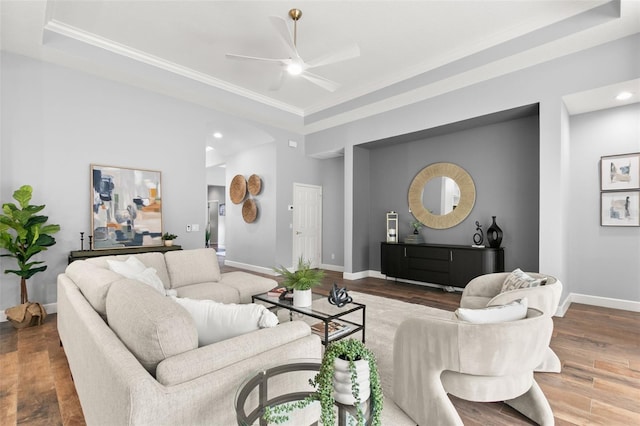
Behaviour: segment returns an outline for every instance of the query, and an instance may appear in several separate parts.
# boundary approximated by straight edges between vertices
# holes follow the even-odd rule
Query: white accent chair
[[[534,379],[533,369],[542,362],[551,337],[553,326],[552,319],[535,309],[528,309],[526,318],[514,321],[489,324],[476,324],[458,320],[433,317],[412,318],[403,322],[396,332],[394,344],[394,400],[418,425],[439,426],[463,426],[462,421],[450,399],[448,393],[469,401],[482,402],[503,401],[542,426],[554,425],[554,417],[547,399]]]
[[[510,273],[504,272],[483,275],[472,279],[463,290],[459,307],[464,308],[478,309],[498,305],[504,305],[521,298],[526,297],[528,301],[528,306],[539,310],[551,317],[556,313],[562,292],[562,283],[556,278],[549,275],[531,272],[525,274],[535,278],[547,278],[545,285],[531,288],[524,288],[501,292],[502,284]],[[559,373],[561,369],[561,363],[558,357],[551,348],[547,348],[547,353],[542,363],[534,370],[538,372],[552,372]]]

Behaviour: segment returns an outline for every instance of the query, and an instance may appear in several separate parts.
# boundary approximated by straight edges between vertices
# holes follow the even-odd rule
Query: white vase
[[[349,370],[349,361],[337,358],[334,361],[334,374],[333,378],[334,394],[335,401],[347,405],[354,405],[356,401],[353,395],[351,381],[351,374]],[[369,399],[371,389],[370,382],[370,377],[369,364],[367,360],[359,360],[355,362],[357,381],[359,389],[359,395],[361,404]]]
[[[311,290],[295,290],[294,288],[293,295],[293,305],[297,307],[308,307],[312,305],[312,294]]]
[[[173,240],[164,240],[164,245],[168,247],[168,246],[172,246],[173,244]]]

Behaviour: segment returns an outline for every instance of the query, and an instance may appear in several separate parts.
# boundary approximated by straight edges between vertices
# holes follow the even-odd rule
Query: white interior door
[[[318,186],[294,183],[293,188],[294,192],[293,199],[293,266],[297,268],[298,260],[301,256],[306,261],[311,261],[311,267],[319,267],[321,263],[322,231],[322,187]]]

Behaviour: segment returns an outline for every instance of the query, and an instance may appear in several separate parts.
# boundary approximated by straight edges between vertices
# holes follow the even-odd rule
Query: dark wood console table
[[[147,246],[125,247],[113,249],[85,250],[71,251],[68,257],[68,264],[76,260],[82,260],[95,257],[119,255],[134,254],[152,252],[159,252],[163,253],[168,251],[179,250],[183,248],[179,245],[165,246],[158,245],[156,246]]]
[[[470,246],[450,245],[421,244],[391,243],[381,242],[381,273],[391,277],[411,280],[462,288],[473,278],[485,274],[504,271],[504,248],[475,248]]]

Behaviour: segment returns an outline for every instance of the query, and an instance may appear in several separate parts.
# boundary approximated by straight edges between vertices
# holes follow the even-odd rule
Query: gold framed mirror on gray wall
[[[453,163],[434,163],[422,169],[414,178],[409,188],[408,195],[409,211],[422,223],[429,228],[438,229],[445,229],[453,227],[462,222],[470,213],[475,203],[476,192],[473,180],[466,170]],[[423,197],[433,184],[433,180],[441,189],[439,191],[436,187],[435,192],[439,192],[439,200],[432,205]],[[443,211],[445,214],[436,214]]]

